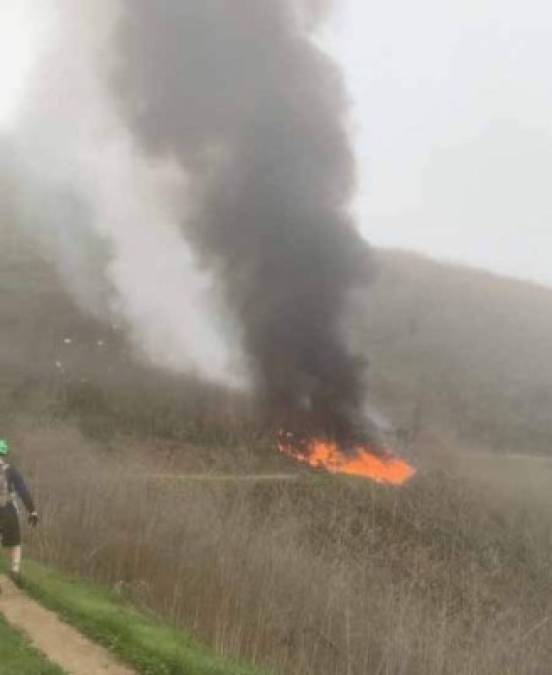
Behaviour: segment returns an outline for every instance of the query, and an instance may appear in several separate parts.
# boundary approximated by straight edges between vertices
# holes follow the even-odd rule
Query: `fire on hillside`
[[[356,445],[351,453],[344,452],[336,442],[317,439],[304,440],[291,433],[280,432],[278,445],[280,452],[298,461],[314,468],[323,469],[331,473],[362,477],[381,483],[400,486],[408,482],[416,473],[416,469],[404,460],[387,451],[377,455],[364,445]]]

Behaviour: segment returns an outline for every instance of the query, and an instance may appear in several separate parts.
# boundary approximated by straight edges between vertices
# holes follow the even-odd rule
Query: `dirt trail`
[[[106,650],[90,641],[72,627],[64,623],[52,612],[47,610],[18,589],[5,576],[0,576],[0,611],[11,625],[20,630],[30,639],[32,644],[53,662],[60,666],[71,675],[135,675],[135,671],[119,664]]]

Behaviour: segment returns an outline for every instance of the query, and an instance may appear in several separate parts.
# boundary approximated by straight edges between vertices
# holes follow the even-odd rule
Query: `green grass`
[[[137,671],[146,675],[262,675],[258,670],[237,664],[216,656],[180,631],[147,617],[128,606],[115,594],[104,588],[64,576],[37,563],[25,561],[25,587],[28,593],[73,625],[85,635],[108,648],[123,661],[133,666]]]
[[[48,662],[41,654],[31,647],[23,636],[8,625],[0,614],[0,675],[63,675],[64,672],[58,667]]]

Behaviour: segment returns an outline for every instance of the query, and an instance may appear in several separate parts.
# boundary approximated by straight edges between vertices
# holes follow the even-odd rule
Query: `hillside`
[[[552,421],[549,414],[552,396],[552,362],[549,357],[552,340],[552,290],[471,269],[442,264],[406,252],[378,251],[378,273],[371,287],[356,298],[352,314],[354,343],[370,359],[369,384],[371,403],[386,413],[407,445],[429,433],[445,433],[470,446],[501,452],[548,454],[552,445]],[[82,312],[63,287],[52,260],[38,253],[21,234],[5,226],[0,234],[0,351],[2,415],[31,406],[78,417],[95,433],[110,435],[120,423],[126,431],[139,422],[140,432],[162,433],[185,440],[193,440],[209,427],[219,439],[230,433],[240,433],[236,427],[251,425],[243,401],[221,388],[155,370],[135,359],[123,325],[110,325]],[[198,415],[204,419],[198,432]],[[227,420],[221,423],[221,407]]]
[[[372,288],[355,304],[355,341],[371,359],[370,390],[375,399],[389,414],[396,424],[412,436],[438,430],[454,434],[461,442],[502,452],[549,453],[552,446],[552,362],[549,357],[552,344],[552,289],[497,276],[478,270],[439,263],[413,254],[395,251],[379,251],[379,273]]]
[[[122,439],[108,447],[88,441],[65,427],[49,426],[16,433],[17,460],[35,488],[44,525],[28,536],[26,553],[76,577],[92,579],[114,589],[136,606],[153,612],[220,653],[282,675],[505,675],[545,675],[552,657],[551,547],[552,533],[549,485],[552,465],[511,465],[511,484],[496,473],[496,462],[470,462],[474,481],[459,470],[438,471],[425,468],[401,490],[368,481],[307,472],[288,480],[211,480],[213,463],[205,467],[204,477],[177,474],[177,457],[160,472],[160,455],[149,451],[149,463]],[[67,607],[60,607],[61,593],[54,587],[49,595],[53,606],[80,620],[79,594],[64,597]],[[98,620],[91,637],[113,636],[113,622],[94,601]],[[239,448],[226,448],[224,454],[234,459],[234,470],[239,466]],[[143,671],[149,675],[184,672],[153,667]],[[138,633],[149,645],[152,641],[147,631]],[[205,450],[195,447],[196,455],[205,456]],[[260,449],[253,444],[249,456]]]
[[[27,476],[40,506],[43,528],[26,534],[27,554],[73,575],[103,583],[221,653],[285,675],[365,675],[375,673],[426,675],[539,675],[549,671],[551,635],[549,589],[551,533],[548,462],[506,458],[506,454],[546,452],[551,429],[545,416],[551,369],[545,358],[550,326],[551,293],[544,289],[395,252],[379,252],[380,272],[371,289],[355,300],[354,338],[371,360],[371,402],[388,414],[409,450],[417,450],[431,437],[453,440],[442,451],[471,450],[438,467],[420,463],[419,475],[403,489],[309,473],[278,453],[253,416],[247,398],[194,379],[160,372],[135,360],[124,326],[111,325],[80,312],[60,283],[54,265],[16,232],[4,228],[0,259],[0,371],[0,423],[16,449],[16,461]],[[238,480],[263,471],[264,480]],[[487,451],[502,451],[505,458],[497,462]]]
[[[207,442],[233,435],[227,418],[245,417],[247,407],[240,397],[222,387],[199,381],[193,376],[174,375],[154,368],[137,357],[124,321],[119,317],[102,320],[82,310],[62,282],[53,258],[37,247],[34,241],[16,228],[3,222],[0,238],[0,424],[11,424],[26,415],[35,420],[70,420],[77,423],[85,435],[106,441],[118,433],[192,441],[202,439]],[[237,434],[242,423],[238,421],[231,426]]]
[[[107,675],[176,675],[185,673],[191,675],[262,675],[261,671],[215,656],[187,635],[136,610],[121,593],[86,583],[76,578],[67,578],[57,572],[35,563],[27,562],[24,589],[18,589],[1,573],[2,591],[0,598],[0,656],[0,674],[5,675],[60,675],[64,674],[85,675],[100,673]]]

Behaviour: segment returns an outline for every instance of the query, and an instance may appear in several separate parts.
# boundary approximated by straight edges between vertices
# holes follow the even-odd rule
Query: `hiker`
[[[39,520],[32,497],[20,473],[11,465],[7,461],[10,450],[8,443],[0,438],[0,533],[2,546],[10,551],[10,575],[13,581],[19,585],[20,579],[22,550],[21,543],[21,531],[16,496],[22,501],[27,511],[29,524],[33,527],[37,525]]]

